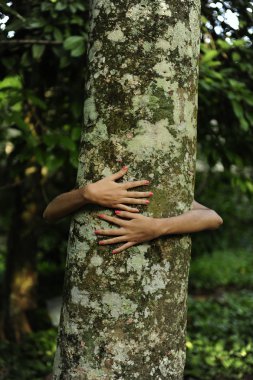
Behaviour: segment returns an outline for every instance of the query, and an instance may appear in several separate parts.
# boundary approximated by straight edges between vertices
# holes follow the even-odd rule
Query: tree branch
[[[2,40],[1,39],[0,44],[31,44],[48,45],[60,45],[63,43],[59,41],[41,40],[32,39],[22,40],[15,39],[11,39],[9,40]]]
[[[0,4],[0,6],[4,11],[13,15],[20,19],[20,20],[24,22],[27,20],[24,17],[15,10],[11,8],[11,7],[4,4]]]
[[[0,191],[5,190],[7,190],[21,185],[24,181],[25,180],[21,180],[19,181],[18,181],[14,183],[7,184],[0,187]]]

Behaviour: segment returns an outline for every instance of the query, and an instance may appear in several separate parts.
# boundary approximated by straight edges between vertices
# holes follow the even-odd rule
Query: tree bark
[[[103,0],[92,0],[88,53],[88,71],[84,112],[84,128],[81,140],[77,183],[79,187],[90,181],[94,181],[119,169],[119,164],[129,165],[129,179],[150,179],[154,196],[144,214],[156,217],[167,217],[179,214],[189,209],[193,199],[195,168],[198,66],[200,31],[200,0],[173,1],[165,0]],[[58,343],[54,364],[54,379],[106,380],[121,379],[127,380],[182,379],[185,360],[185,340],[187,287],[191,245],[189,236],[171,236],[140,245],[116,255],[111,254],[111,247],[99,247],[94,232],[95,228],[104,228],[108,224],[96,218],[99,207],[89,207],[75,214],[71,221]]]

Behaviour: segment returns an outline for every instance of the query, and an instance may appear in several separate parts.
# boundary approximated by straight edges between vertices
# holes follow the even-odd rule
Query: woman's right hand
[[[121,178],[127,173],[128,167],[124,166],[120,171],[116,173],[106,177],[94,183],[89,184],[79,189],[84,197],[86,203],[96,204],[108,208],[115,208],[127,211],[134,212],[138,212],[140,211],[136,208],[128,206],[130,204],[140,204],[145,205],[149,204],[149,199],[144,199],[153,195],[153,192],[127,191],[139,186],[149,185],[149,180],[134,181],[132,182],[118,183],[114,181]]]

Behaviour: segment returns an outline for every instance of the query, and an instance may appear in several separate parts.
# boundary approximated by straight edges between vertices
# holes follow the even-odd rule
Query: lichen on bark
[[[92,0],[90,4],[90,25],[88,55],[88,70],[84,111],[84,126],[81,140],[77,181],[78,187],[94,181],[119,169],[122,163],[129,165],[128,179],[150,179],[154,196],[144,215],[168,217],[188,210],[193,199],[195,168],[198,63],[200,33],[199,29],[200,0],[187,0],[182,2],[165,0]],[[164,380],[182,380],[185,358],[185,339],[187,287],[191,245],[189,236],[170,236],[137,246],[117,255],[111,255],[109,247],[98,247],[94,229],[109,226],[95,217],[100,207],[88,207],[73,216],[70,230],[63,295],[63,302],[54,367],[54,379],[107,380]]]

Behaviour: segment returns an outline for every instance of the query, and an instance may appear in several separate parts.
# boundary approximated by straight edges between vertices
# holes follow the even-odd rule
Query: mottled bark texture
[[[81,143],[77,181],[78,186],[94,181],[119,169],[122,164],[129,165],[129,179],[150,179],[154,197],[143,214],[158,217],[166,217],[179,214],[189,209],[193,198],[195,166],[198,63],[200,30],[199,26],[200,6],[199,0],[94,0],[91,4],[91,17],[88,56],[89,71],[86,86],[87,95],[84,110],[85,123]],[[162,238],[147,244],[143,244],[116,255],[111,254],[112,247],[99,247],[94,232],[95,228],[107,227],[107,223],[96,218],[99,208],[91,207],[75,214],[72,220],[69,239],[63,303],[59,331],[58,344],[54,365],[54,379],[107,380],[121,379],[158,380],[182,379],[185,357],[186,306],[188,274],[190,258],[190,236],[178,236]]]

